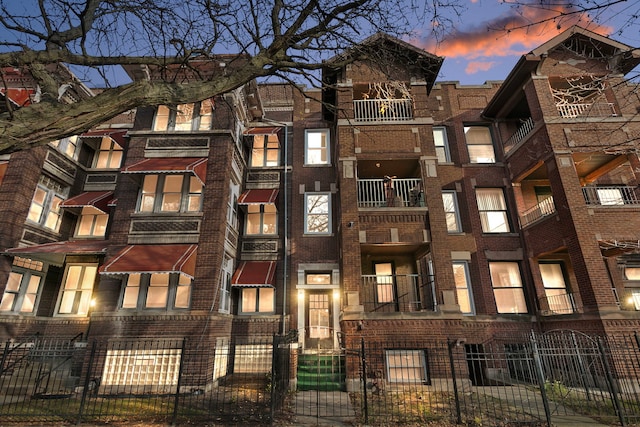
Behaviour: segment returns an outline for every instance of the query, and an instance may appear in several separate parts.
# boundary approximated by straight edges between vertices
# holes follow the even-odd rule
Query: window
[[[476,195],[483,233],[502,233],[510,231],[508,222],[507,213],[503,190],[499,188],[477,188]]]
[[[376,303],[387,303],[394,302],[396,298],[395,294],[394,271],[392,263],[374,263],[374,267],[376,286]]]
[[[273,313],[275,310],[275,289],[271,287],[262,287],[260,288],[245,288],[241,289],[241,295],[240,308],[241,314],[256,314]]]
[[[470,163],[495,163],[495,154],[490,129],[485,126],[465,126],[464,131],[470,159]]]
[[[31,203],[27,218],[29,220],[53,231],[57,232],[59,228],[62,216],[60,203],[66,199],[67,189],[63,190],[61,186],[47,179],[41,179],[42,183],[37,186]]]
[[[475,310],[472,297],[471,285],[469,275],[468,265],[467,262],[461,261],[453,261],[453,271],[457,298],[460,309],[463,314],[474,314]]]
[[[74,135],[69,137],[63,138],[59,140],[52,141],[51,144],[54,147],[60,152],[64,154],[68,157],[77,161],[78,157],[78,153],[79,141],[78,136]]]
[[[326,165],[330,164],[329,151],[329,129],[321,129],[319,130],[305,130],[305,165]]]
[[[544,287],[545,294],[550,311],[554,313],[573,313],[573,306],[570,293],[568,293],[562,264],[558,262],[552,263],[547,262],[538,264]]]
[[[184,309],[189,308],[190,302],[192,279],[182,274],[171,273],[132,273],[127,276],[121,307],[124,309]]]
[[[625,200],[623,195],[623,191],[619,188],[611,187],[606,188],[596,188],[598,199],[601,205],[625,205]]]
[[[226,255],[222,267],[221,275],[220,300],[220,304],[219,311],[223,313],[230,313],[230,304],[231,302],[230,293],[233,270],[233,260]]]
[[[178,384],[179,370],[182,350],[178,348],[172,349],[155,348],[151,349],[140,348],[132,349],[107,349],[101,383],[106,386],[127,386],[126,392],[132,392],[132,387],[145,387],[145,391],[149,391],[151,387],[163,387],[174,386]]]
[[[331,285],[331,273],[305,273],[305,283],[309,285]]]
[[[277,228],[277,211],[274,204],[262,204],[258,205],[247,205],[246,235],[272,235],[276,234]]]
[[[103,137],[95,157],[95,161],[94,168],[101,169],[118,169],[121,165],[123,154],[123,148],[110,137]]]
[[[61,295],[57,313],[64,315],[87,315],[89,310],[94,284],[97,272],[97,265],[68,265],[66,269],[65,277],[61,292]]]
[[[40,286],[43,279],[43,262],[35,261],[26,258],[14,257],[13,269],[10,273],[0,304],[0,311],[18,313],[24,314],[35,313],[39,296]]]
[[[201,182],[194,176],[188,176],[187,180],[184,175],[145,175],[142,187],[140,199],[138,208],[138,212],[198,212],[201,210],[202,188]]]
[[[105,235],[109,216],[108,214],[100,213],[95,209],[85,206],[82,210],[77,229],[76,236],[81,237],[104,237]]]
[[[627,280],[636,281],[640,281],[640,266],[634,266],[624,266],[624,278]]]
[[[154,122],[153,129],[155,131],[175,130],[176,131],[198,131],[211,129],[214,105],[212,100],[205,100],[205,101],[187,104],[182,104],[175,106],[158,106]]]
[[[498,313],[527,313],[527,309],[524,294],[518,263],[514,262],[490,262],[489,265],[494,295]]]
[[[437,158],[439,163],[446,163],[451,162],[447,137],[446,131],[446,127],[433,127],[433,134],[436,153]]]
[[[305,227],[304,232],[310,234],[329,234],[331,231],[331,218],[330,193],[309,193],[305,195]]]
[[[270,134],[268,135],[254,135],[252,148],[250,166],[253,167],[260,167],[279,166],[279,142],[277,134]]]
[[[385,356],[389,382],[396,383],[428,383],[426,367],[425,352],[422,350],[406,350],[385,350]]]
[[[454,233],[461,232],[460,222],[458,213],[457,202],[455,192],[448,191],[442,193],[447,229],[449,233]]]

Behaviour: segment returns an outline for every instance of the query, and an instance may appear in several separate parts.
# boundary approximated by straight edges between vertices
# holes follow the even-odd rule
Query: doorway
[[[320,291],[311,291],[307,293],[307,306],[305,347],[309,349],[319,348],[320,349],[329,349],[333,348],[333,329],[331,291],[326,290]]]

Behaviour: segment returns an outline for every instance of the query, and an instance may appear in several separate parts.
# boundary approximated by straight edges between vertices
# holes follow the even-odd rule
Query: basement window
[[[403,349],[401,350],[386,350],[385,353],[388,381],[392,383],[428,383],[427,367],[426,362],[426,355],[424,350],[412,349]]]

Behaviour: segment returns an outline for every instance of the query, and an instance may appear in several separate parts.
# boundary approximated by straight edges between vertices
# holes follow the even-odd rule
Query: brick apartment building
[[[253,338],[298,330],[300,352],[341,348],[344,341],[366,336],[383,344],[402,336],[422,340],[449,338],[480,345],[496,337],[562,328],[607,335],[640,329],[640,164],[637,152],[640,130],[638,87],[625,82],[625,77],[640,61],[639,50],[575,26],[522,57],[504,81],[475,86],[436,81],[443,59],[387,36],[377,35],[326,63],[323,73],[324,89],[298,89],[286,84],[248,84],[230,93],[193,104],[140,109],[123,114],[95,130],[41,147],[0,157],[0,290],[0,320],[13,337],[41,334],[95,339],[181,338],[218,348],[249,344]],[[30,89],[17,77],[15,87],[1,94],[18,105],[28,103]],[[192,64],[201,75],[220,72],[227,64],[222,60]],[[158,70],[130,66],[126,71],[133,79],[162,78]],[[164,70],[163,78],[196,78],[185,69]],[[342,65],[346,56],[353,56],[351,65]]]

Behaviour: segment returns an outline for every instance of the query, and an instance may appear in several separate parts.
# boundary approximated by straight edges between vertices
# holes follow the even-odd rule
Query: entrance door
[[[305,347],[309,349],[317,348],[328,349],[333,348],[333,336],[332,319],[330,291],[312,291],[308,292],[307,307],[306,343]]]

